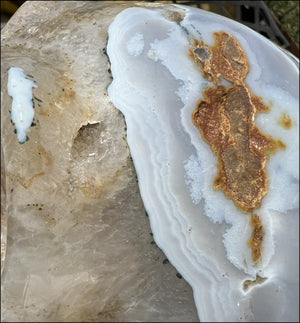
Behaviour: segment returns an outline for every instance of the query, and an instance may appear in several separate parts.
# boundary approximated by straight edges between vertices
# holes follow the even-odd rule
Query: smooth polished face
[[[108,92],[113,104],[125,115],[127,125],[128,141],[139,179],[139,184],[143,201],[148,212],[155,240],[183,276],[194,287],[195,299],[201,320],[253,320],[294,317],[296,311],[287,304],[280,312],[275,304],[281,304],[282,300],[297,295],[296,287],[287,289],[287,275],[297,282],[297,265],[282,261],[286,252],[297,257],[298,246],[288,232],[298,221],[298,135],[298,90],[294,85],[298,77],[298,70],[278,48],[247,28],[227,19],[195,9],[178,6],[158,7],[150,9],[134,8],[125,10],[117,16],[109,28],[108,53],[110,59],[113,79]],[[266,302],[266,294],[272,298],[272,304]],[[280,285],[280,296],[273,291]],[[268,315],[259,305],[268,308]],[[293,125],[286,128],[285,123]]]

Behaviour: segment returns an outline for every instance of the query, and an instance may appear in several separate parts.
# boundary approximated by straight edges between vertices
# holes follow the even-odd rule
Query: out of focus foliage
[[[299,1],[266,1],[265,2],[269,8],[277,18],[283,28],[295,42],[299,45]]]

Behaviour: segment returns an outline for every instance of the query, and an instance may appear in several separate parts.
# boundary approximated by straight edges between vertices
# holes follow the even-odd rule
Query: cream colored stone
[[[23,5],[2,30],[1,75],[1,138],[5,176],[1,169],[1,181],[3,185],[2,206],[7,204],[7,247],[5,264],[2,276],[2,321],[9,321],[183,321],[198,321],[191,288],[183,279],[178,278],[172,265],[164,262],[165,256],[153,243],[150,226],[140,196],[135,172],[126,142],[125,122],[121,114],[109,101],[106,88],[110,83],[109,62],[105,53],[107,38],[107,29],[116,14],[133,3],[66,1],[27,2]],[[12,100],[6,89],[8,68],[20,67],[36,81],[38,87],[33,90],[35,107],[35,125],[28,134],[30,140],[21,146],[18,142],[9,113]],[[2,226],[5,241],[5,217]]]

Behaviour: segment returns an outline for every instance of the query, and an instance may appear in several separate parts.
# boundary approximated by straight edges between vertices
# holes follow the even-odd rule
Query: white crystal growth
[[[159,7],[151,9],[139,8],[126,9],[118,15],[110,26],[107,50],[111,63],[113,81],[109,88],[109,95],[114,105],[124,114],[127,125],[128,141],[138,176],[141,194],[150,219],[155,241],[182,275],[193,286],[195,301],[201,321],[296,321],[298,316],[299,280],[299,263],[294,260],[299,258],[298,230],[299,176],[299,151],[298,70],[277,47],[246,27],[225,18],[196,9],[179,6],[164,11]],[[204,142],[199,131],[193,124],[191,115],[209,82],[203,76],[188,54],[195,38],[213,46],[213,32],[225,31],[233,35],[240,43],[247,55],[250,67],[246,80],[253,93],[262,97],[266,103],[273,102],[271,112],[258,115],[256,123],[263,132],[283,141],[287,148],[271,156],[267,166],[269,181],[269,191],[257,213],[263,222],[264,234],[262,259],[257,263],[253,262],[248,242],[251,236],[250,215],[239,211],[231,200],[225,197],[224,192],[213,190],[213,182],[218,170],[216,158],[208,144]],[[285,111],[293,121],[293,127],[287,130],[280,126],[278,120]],[[255,282],[257,275],[267,279]],[[249,280],[254,283],[248,288]]]
[[[32,88],[36,88],[37,86],[34,82],[28,79],[25,75],[23,69],[15,67],[10,67],[8,74],[8,82],[7,87],[8,93],[13,99],[11,111],[11,120],[16,126],[18,141],[23,144],[26,140],[26,135],[33,121],[34,117],[33,99],[32,92]]]
[[[144,42],[143,35],[140,33],[138,33],[132,37],[127,44],[127,50],[129,55],[134,56],[139,56],[142,52],[144,48]]]

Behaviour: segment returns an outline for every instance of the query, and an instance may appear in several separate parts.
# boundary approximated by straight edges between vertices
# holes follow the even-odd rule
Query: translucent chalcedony
[[[179,6],[157,7],[151,9],[135,8],[125,10],[117,16],[110,26],[107,52],[110,58],[113,80],[108,92],[113,104],[124,114],[127,125],[127,138],[138,176],[141,195],[148,213],[155,240],[182,275],[193,287],[200,320],[207,321],[228,321],[285,319],[297,316],[293,305],[280,306],[288,297],[290,303],[297,294],[297,288],[286,280],[287,276],[298,282],[297,267],[290,258],[290,264],[282,260],[287,254],[298,256],[298,246],[292,238],[298,235],[293,224],[298,223],[298,173],[297,160],[298,94],[295,82],[298,76],[298,70],[280,50],[260,36],[233,21],[195,9]],[[197,106],[204,109],[195,112],[198,122],[202,123],[210,142],[203,139],[191,116]],[[293,127],[287,129],[278,123],[284,111],[292,120]],[[238,124],[234,101],[242,104],[238,112],[242,117]],[[194,47],[199,65],[189,55],[190,49]],[[230,152],[242,161],[239,165],[230,159]],[[249,169],[241,176],[235,170],[242,167]],[[279,226],[283,218],[291,219]],[[282,293],[274,293],[279,285]],[[223,189],[215,190],[214,183]],[[240,126],[246,127],[240,133]],[[287,234],[292,229],[293,235]],[[221,141],[215,142],[217,136]]]

